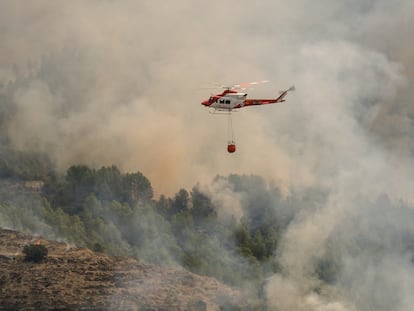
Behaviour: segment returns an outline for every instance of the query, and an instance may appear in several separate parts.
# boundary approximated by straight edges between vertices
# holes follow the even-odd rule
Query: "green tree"
[[[83,202],[86,197],[94,191],[95,182],[96,178],[96,172],[87,166],[85,165],[76,165],[70,167],[67,171],[65,181],[65,194],[69,201],[68,204],[73,206],[67,210],[73,213],[77,213],[81,211]]]
[[[203,223],[209,221],[213,221],[217,219],[217,213],[215,208],[212,203],[210,198],[195,187],[194,187],[191,193],[192,207],[192,213],[195,225],[199,226]]]
[[[124,176],[122,181],[123,197],[124,201],[133,204],[136,202],[148,202],[152,199],[153,195],[153,190],[151,185],[148,179],[140,172],[134,173],[128,173]]]
[[[180,189],[178,193],[175,196],[171,203],[170,207],[169,216],[171,216],[178,213],[186,211],[189,211],[190,197],[188,192],[184,189]]]
[[[172,200],[171,199],[166,197],[165,195],[161,195],[158,200],[158,201],[155,202],[155,207],[158,212],[159,213],[165,217],[167,217],[172,203],[171,204]]]
[[[101,200],[115,200],[122,201],[121,192],[123,188],[122,181],[122,175],[118,168],[114,165],[110,167],[103,167],[97,170],[94,184],[94,192],[97,197]]]

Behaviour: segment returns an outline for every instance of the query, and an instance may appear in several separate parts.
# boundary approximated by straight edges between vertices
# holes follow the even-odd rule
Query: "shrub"
[[[95,252],[101,253],[105,252],[105,249],[103,245],[97,242],[98,243],[94,243],[92,247],[92,250]]]
[[[29,245],[24,246],[23,251],[25,255],[25,261],[36,262],[40,262],[46,258],[48,253],[48,252],[47,248],[43,245],[39,244],[40,245],[31,244]]]

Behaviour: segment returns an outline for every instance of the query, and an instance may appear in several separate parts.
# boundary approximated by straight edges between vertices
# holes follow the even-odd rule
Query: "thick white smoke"
[[[286,235],[279,256],[285,272],[270,280],[268,288],[269,306],[275,310],[367,310],[383,306],[397,311],[413,309],[413,281],[405,275],[412,275],[412,261],[400,251],[394,253],[389,247],[376,263],[368,251],[354,257],[346,252],[354,239],[346,229],[365,234],[375,227],[385,232],[384,239],[391,236],[390,221],[395,215],[379,219],[369,203],[385,192],[394,201],[401,199],[412,201],[413,171],[413,46],[410,34],[414,21],[414,4],[410,1],[365,0],[344,2],[323,0],[263,1],[256,3],[181,0],[170,4],[153,1],[73,1],[65,3],[47,0],[33,2],[7,1],[0,2],[0,79],[5,87],[9,81],[22,80],[12,94],[17,110],[7,129],[12,142],[18,148],[48,152],[62,170],[77,162],[98,166],[115,164],[124,170],[140,170],[151,180],[157,193],[171,194],[181,187],[190,187],[196,182],[208,182],[217,174],[239,173],[258,174],[285,186],[319,186],[329,190],[329,199],[320,209],[304,212],[293,222]],[[224,118],[209,115],[198,104],[210,94],[200,88],[211,82],[228,84],[268,78],[273,83],[251,90],[249,96],[275,96],[277,91],[295,83],[297,92],[289,94],[286,104],[246,109],[233,117],[238,151],[233,155],[226,154],[227,130]],[[314,259],[327,253],[330,241],[337,238],[344,245],[342,274],[335,284],[315,293],[319,281],[314,275]],[[355,228],[351,220],[360,218],[377,220]],[[216,198],[216,202],[228,202],[229,189],[223,184],[224,193]],[[392,288],[398,289],[398,295],[383,295]],[[372,245],[374,237],[368,236],[367,243]],[[408,224],[396,222],[405,229]]]

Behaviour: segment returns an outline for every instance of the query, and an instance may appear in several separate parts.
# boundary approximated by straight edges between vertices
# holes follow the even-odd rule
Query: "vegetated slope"
[[[131,258],[112,257],[83,248],[78,248],[63,242],[49,241],[41,238],[37,238],[11,230],[0,229],[0,310],[7,310],[123,310],[220,310],[221,306],[242,306],[241,294],[236,290],[229,287],[212,278],[201,276],[182,270],[141,263]],[[26,261],[22,251],[24,246],[38,243],[44,245],[48,250],[48,256],[43,262],[35,263]]]

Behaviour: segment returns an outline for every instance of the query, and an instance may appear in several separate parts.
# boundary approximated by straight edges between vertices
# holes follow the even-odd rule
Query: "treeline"
[[[10,177],[0,179],[0,226],[42,235],[51,239],[59,239],[100,252],[118,256],[133,256],[142,261],[166,265],[179,265],[195,273],[212,276],[232,285],[248,284],[252,287],[259,289],[264,280],[275,273],[284,273],[277,254],[280,249],[280,243],[290,224],[299,222],[302,215],[317,213],[320,208],[326,206],[329,193],[319,189],[305,188],[299,190],[289,189],[289,195],[282,195],[277,186],[266,183],[261,177],[252,175],[233,175],[216,177],[211,190],[203,190],[197,185],[190,190],[180,189],[174,196],[154,198],[151,183],[141,172],[123,173],[115,166],[96,169],[83,165],[71,166],[62,176],[52,171],[42,175],[40,179],[43,183],[42,190],[24,191],[12,185],[23,181],[10,165]],[[359,200],[354,203],[361,207],[356,215],[351,214],[343,221],[338,223],[326,241],[325,250],[321,256],[313,259],[313,272],[324,283],[334,284],[344,265],[343,259],[351,253],[355,256],[385,256],[389,251],[414,254],[414,231],[410,229],[414,216],[414,209],[406,203],[394,203],[385,195],[375,201]],[[390,231],[390,222],[394,225]]]
[[[97,170],[84,165],[77,165],[69,168],[66,173],[64,179],[59,179],[56,175],[52,175],[47,178],[43,188],[43,196],[50,202],[53,207],[60,207],[65,212],[69,214],[79,214],[85,210],[85,202],[92,197],[97,200],[102,202],[107,201],[115,201],[127,204],[131,207],[135,206],[140,202],[144,203],[149,202],[153,196],[153,190],[149,181],[141,172],[122,174],[117,167],[103,167]]]
[[[29,180],[46,180],[51,173],[52,164],[48,157],[40,153],[32,152],[18,151],[12,148],[7,147],[7,143],[2,143],[1,133],[0,136],[0,179]],[[2,141],[8,141],[5,137]]]
[[[162,196],[154,200],[151,182],[141,173],[123,173],[115,166],[96,169],[83,165],[76,165],[70,167],[62,177],[52,172],[39,176],[43,183],[42,191],[37,193],[1,191],[0,213],[2,224],[20,230],[43,234],[48,237],[61,239],[102,252],[106,252],[113,255],[130,256],[149,262],[163,264],[179,264],[193,272],[216,277],[230,284],[255,281],[260,282],[263,277],[276,271],[278,267],[273,255],[277,247],[282,232],[293,216],[294,204],[291,200],[284,200],[276,188],[270,189],[261,177],[231,175],[227,177],[217,177],[214,182],[224,184],[234,192],[241,194],[241,199],[233,201],[240,209],[237,215],[228,212],[229,207],[219,203],[213,203],[211,195],[204,192],[197,186],[190,191],[181,188],[172,198]],[[16,179],[18,175],[11,170],[7,176]]]
[[[210,194],[196,186],[189,191],[181,189],[171,197],[161,196],[156,199],[150,182],[141,172],[123,173],[116,166],[93,168],[83,165],[73,165],[62,175],[56,173],[48,159],[37,154],[3,149],[0,171],[0,181],[11,183],[27,180],[37,180],[43,182],[41,192],[11,191],[5,187],[0,187],[0,224],[14,229],[42,234],[47,237],[61,239],[102,252],[119,256],[132,256],[147,262],[162,264],[178,264],[195,273],[212,276],[230,284],[259,282],[279,269],[275,254],[283,233],[300,208],[317,204],[325,196],[321,191],[307,190],[284,198],[276,186],[269,186],[260,176],[242,175],[218,176],[212,183],[219,186]],[[227,192],[227,202],[212,199]]]

